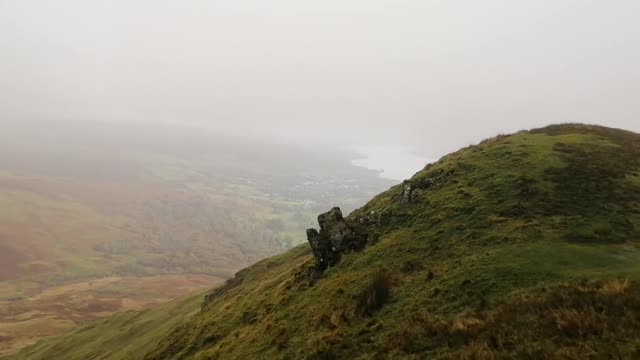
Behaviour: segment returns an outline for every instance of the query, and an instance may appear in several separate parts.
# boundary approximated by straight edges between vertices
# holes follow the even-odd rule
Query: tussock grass
[[[392,277],[387,273],[383,271],[379,271],[374,276],[371,282],[364,291],[359,294],[357,298],[356,311],[359,315],[369,316],[373,315],[375,311],[379,310],[386,302],[388,302],[391,295],[391,290],[393,283]]]
[[[613,296],[626,294],[629,290],[631,286],[631,282],[627,279],[612,279],[605,282],[600,290],[606,295],[611,295]]]

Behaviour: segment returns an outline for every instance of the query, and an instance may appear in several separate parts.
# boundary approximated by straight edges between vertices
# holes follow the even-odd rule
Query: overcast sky
[[[227,1],[209,0],[0,0],[0,121],[66,118],[80,121],[159,122],[208,127],[220,131],[302,139],[328,145],[367,146],[404,146],[432,158],[494,134],[559,122],[589,122],[640,131],[640,0],[386,0],[231,0]]]

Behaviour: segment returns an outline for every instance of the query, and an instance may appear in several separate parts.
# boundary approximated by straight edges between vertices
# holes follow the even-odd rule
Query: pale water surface
[[[351,149],[364,156],[362,159],[357,159],[352,162],[356,165],[361,166],[371,169],[382,170],[381,177],[402,181],[409,178],[433,160],[420,156],[401,146],[386,146],[373,145],[371,146],[358,146]]]

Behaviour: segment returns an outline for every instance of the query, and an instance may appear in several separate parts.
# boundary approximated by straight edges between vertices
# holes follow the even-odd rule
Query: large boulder
[[[320,227],[320,231],[313,229],[307,229],[307,237],[316,261],[317,269],[323,271],[327,268],[334,265],[339,261],[340,255],[347,252],[361,249],[366,245],[368,238],[368,232],[366,226],[344,218],[339,207],[335,207],[328,212],[318,216],[318,222]]]

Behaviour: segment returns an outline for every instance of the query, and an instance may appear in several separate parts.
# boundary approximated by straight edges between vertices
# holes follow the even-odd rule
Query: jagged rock
[[[337,254],[333,251],[331,242],[326,234],[322,234],[315,229],[307,229],[307,238],[317,263],[318,267],[324,270],[329,266],[337,261],[336,256]]]
[[[338,262],[341,254],[355,250],[360,250],[366,245],[368,238],[368,232],[366,227],[356,221],[352,221],[344,218],[340,209],[336,207],[327,212],[318,216],[318,222],[320,227],[320,231],[313,229],[307,229],[307,237],[316,261],[317,269],[322,271]]]
[[[431,187],[436,183],[435,179],[431,178],[424,178],[426,179],[414,180],[404,180],[403,184],[402,203],[410,203],[413,199],[414,194],[415,190],[423,190],[427,189]]]
[[[411,180],[404,180],[402,186],[403,189],[401,202],[404,203],[410,203],[412,199],[414,190],[413,183]]]
[[[358,216],[355,218],[355,222],[359,224],[368,225],[380,225],[380,219],[381,217],[379,213],[375,211],[370,211],[368,215],[362,216]]]
[[[439,171],[437,176],[429,178],[425,178],[416,180],[405,180],[402,185],[403,189],[401,200],[402,203],[410,203],[414,198],[415,192],[418,190],[425,190],[444,182],[456,172],[454,170],[450,170],[446,172]]]

